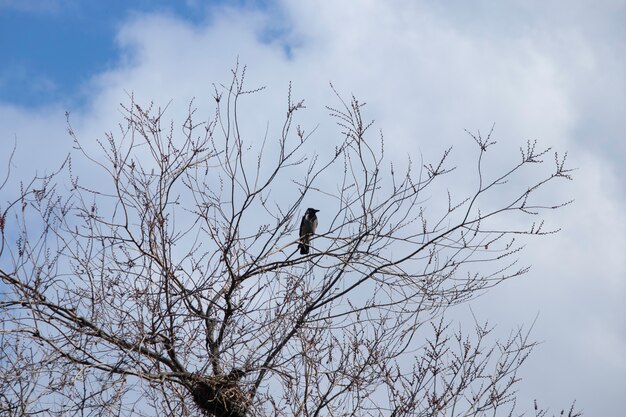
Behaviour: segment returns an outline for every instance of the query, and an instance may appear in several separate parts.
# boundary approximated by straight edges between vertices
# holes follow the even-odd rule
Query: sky
[[[250,128],[276,128],[283,114],[289,82],[293,82],[293,94],[307,100],[306,125],[319,127],[320,144],[336,132],[324,106],[336,104],[329,81],[344,95],[354,94],[368,103],[367,112],[383,132],[391,159],[433,158],[450,145],[459,152],[452,154],[459,165],[474,163],[464,130],[487,132],[495,122],[494,136],[499,146],[488,162],[498,169],[518,157],[518,148],[531,139],[568,154],[569,164],[576,168],[575,180],[552,191],[555,199],[576,201],[547,220],[562,232],[528,245],[522,257],[533,269],[524,278],[506,283],[472,303],[472,313],[495,324],[502,335],[519,325],[534,325],[533,336],[542,342],[523,368],[518,405],[525,409],[535,399],[557,412],[574,400],[587,416],[620,417],[626,407],[626,221],[626,177],[622,174],[626,156],[626,0],[462,1],[409,0],[281,1],[156,1],[0,0],[0,163],[4,164],[14,143],[18,149],[12,165],[12,178],[25,179],[37,172],[51,172],[73,148],[65,127],[65,112],[69,110],[76,132],[87,143],[93,143],[120,121],[119,103],[126,102],[131,91],[139,101],[171,104],[172,118],[184,111],[192,97],[200,107],[210,105],[213,83],[227,82],[235,62],[247,65],[248,85],[267,87],[246,110]],[[462,318],[471,314],[468,306],[453,312]]]

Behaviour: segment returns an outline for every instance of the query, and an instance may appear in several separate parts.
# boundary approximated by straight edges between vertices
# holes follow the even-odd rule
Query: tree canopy
[[[550,200],[542,191],[571,176],[564,157],[529,141],[520,150],[519,160],[500,173],[486,168],[485,154],[496,146],[493,135],[468,134],[475,143],[475,189],[460,197],[446,191],[445,179],[454,173],[451,147],[434,162],[388,161],[382,134],[373,132],[361,101],[337,95],[337,104],[327,108],[338,127],[337,137],[323,141],[297,123],[305,101],[293,100],[290,85],[280,133],[243,134],[239,102],[254,99],[258,89],[247,90],[244,81],[245,69],[235,69],[230,85],[215,87],[215,112],[206,120],[201,120],[192,102],[182,123],[167,120],[167,108],[138,103],[131,95],[118,130],[88,147],[67,121],[75,150],[56,173],[21,184],[20,193],[0,206],[1,258],[0,408],[5,415],[115,415],[315,416],[320,415],[448,416],[514,415],[518,370],[536,345],[525,330],[514,331],[508,340],[492,340],[490,324],[476,322],[470,331],[451,326],[444,315],[448,308],[465,303],[498,284],[529,272],[527,263],[517,263],[527,239],[556,232],[543,226],[541,214],[567,204]],[[298,253],[298,228],[308,202],[317,203],[319,223],[307,254]],[[76,157],[88,162],[99,176],[97,189],[71,168]],[[509,213],[527,222],[525,227],[506,226]],[[528,184],[525,171],[534,169],[541,177]],[[431,197],[443,193],[445,204],[434,203]],[[536,417],[547,413],[535,405]]]

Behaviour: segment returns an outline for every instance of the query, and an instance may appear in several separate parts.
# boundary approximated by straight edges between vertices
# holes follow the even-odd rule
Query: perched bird
[[[309,247],[311,236],[314,234],[318,224],[316,213],[320,211],[309,207],[305,213],[302,219],[299,232],[300,242],[298,246],[300,250],[300,254],[304,255],[309,253]]]

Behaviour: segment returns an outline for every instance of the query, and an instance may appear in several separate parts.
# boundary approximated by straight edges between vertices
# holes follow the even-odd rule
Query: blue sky
[[[531,138],[568,154],[571,165],[578,168],[573,182],[554,192],[557,198],[576,200],[574,204],[548,220],[564,230],[550,239],[528,246],[523,258],[534,266],[527,278],[500,286],[471,307],[478,315],[495,323],[504,335],[521,323],[530,324],[539,312],[533,335],[542,342],[527,364],[520,399],[529,404],[534,398],[560,408],[575,399],[588,416],[621,417],[626,406],[626,267],[626,177],[622,174],[626,161],[626,0],[465,1],[405,0],[286,1],[144,1],[0,0],[0,144],[4,149],[18,142],[13,174],[22,180],[38,170],[50,170],[73,149],[65,129],[64,111],[71,111],[75,129],[88,147],[120,121],[119,105],[131,91],[139,101],[169,104],[173,119],[182,114],[193,97],[204,112],[210,105],[212,84],[226,81],[237,59],[247,65],[250,85],[267,87],[243,113],[247,115],[246,131],[253,137],[256,131],[274,130],[283,113],[288,83],[292,80],[294,94],[307,100],[306,126],[317,126],[320,144],[337,134],[324,106],[335,103],[329,80],[344,94],[353,93],[368,103],[368,112],[384,133],[389,157],[396,160],[432,157],[453,144],[458,164],[473,163],[472,156],[464,152],[465,129],[487,131],[495,121],[499,151],[489,155],[494,168],[505,166],[519,156],[518,148]],[[459,179],[459,188],[464,187],[469,179]]]
[[[210,21],[212,9],[221,7],[225,4],[269,10],[273,7],[266,2],[212,0],[207,2],[191,2],[164,0],[105,1],[46,0],[36,1],[6,0],[0,2],[0,48],[3,58],[0,68],[0,100],[23,106],[37,106],[59,101],[71,104],[85,103],[80,87],[95,74],[115,67],[120,61],[122,52],[116,42],[116,35],[121,25],[127,20],[148,12],[176,16],[190,23],[197,24]]]
[[[183,2],[159,1],[109,1],[105,2],[51,1],[32,2],[8,1],[0,4],[0,48],[4,58],[0,68],[0,96],[3,101],[25,106],[35,106],[57,101],[75,103],[81,100],[80,87],[94,74],[114,67],[120,59],[120,50],[116,43],[116,34],[121,24],[132,15],[148,11],[173,14],[190,21],[200,20],[194,10]]]

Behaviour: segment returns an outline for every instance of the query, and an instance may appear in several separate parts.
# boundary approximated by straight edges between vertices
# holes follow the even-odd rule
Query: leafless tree
[[[528,268],[517,264],[524,236],[545,236],[555,231],[544,229],[540,213],[563,206],[539,195],[555,181],[571,178],[563,157],[555,156],[552,170],[542,168],[543,159],[552,155],[531,141],[521,149],[518,162],[498,174],[485,167],[485,153],[495,145],[491,135],[470,134],[476,145],[476,188],[460,200],[446,191],[446,178],[452,178],[451,148],[435,163],[401,169],[385,160],[383,135],[372,134],[360,101],[337,98],[337,106],[327,108],[339,127],[336,140],[317,147],[315,131],[306,132],[295,120],[305,103],[293,100],[290,85],[285,120],[278,135],[245,133],[238,104],[259,91],[244,88],[245,69],[234,69],[231,84],[215,87],[215,113],[200,123],[192,102],[182,126],[165,121],[166,109],[141,105],[131,96],[117,133],[108,133],[95,150],[80,140],[67,119],[77,156],[104,175],[80,181],[69,157],[59,171],[22,185],[16,199],[4,199],[0,211],[1,253],[0,413],[4,415],[111,415],[316,416],[320,415],[443,416],[519,415],[515,408],[518,371],[536,344],[519,328],[506,340],[494,340],[487,322],[465,332],[444,319],[446,309],[472,299],[501,282],[528,272]],[[297,253],[299,219],[311,200],[321,209],[319,226],[306,256]],[[529,219],[525,229],[502,228],[509,214]],[[518,186],[529,168],[544,175],[535,182]],[[443,206],[433,202],[443,189]],[[537,417],[547,412],[534,407]]]

